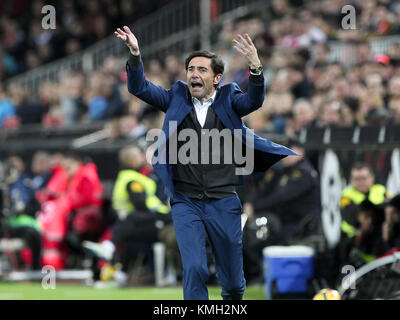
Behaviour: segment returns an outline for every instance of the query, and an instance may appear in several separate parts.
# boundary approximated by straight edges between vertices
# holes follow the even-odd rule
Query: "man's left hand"
[[[257,50],[248,34],[246,33],[244,37],[243,36],[239,34],[237,35],[237,39],[232,39],[235,44],[233,47],[247,59],[250,69],[255,69],[259,66],[261,65],[257,52]]]

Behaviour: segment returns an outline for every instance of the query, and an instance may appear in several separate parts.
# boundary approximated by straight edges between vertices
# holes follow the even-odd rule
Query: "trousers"
[[[206,234],[210,240],[216,271],[217,279],[222,288],[221,295],[224,300],[241,300],[246,286],[243,269],[243,253],[241,220],[242,206],[240,200],[236,194],[220,199],[213,199],[205,196],[201,199],[194,199],[175,191],[170,200],[174,226],[183,267],[183,295],[185,300],[208,300],[207,282],[209,275],[206,251]]]

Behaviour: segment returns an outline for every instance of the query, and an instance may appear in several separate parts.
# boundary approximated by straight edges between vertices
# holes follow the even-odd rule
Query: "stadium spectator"
[[[19,266],[29,268],[33,270],[39,270],[41,266],[41,244],[40,229],[35,217],[35,213],[31,206],[34,198],[33,190],[31,189],[32,177],[29,173],[24,162],[21,157],[13,156],[8,159],[7,166],[7,174],[6,179],[8,186],[10,205],[10,215],[6,221],[5,228],[5,234],[11,238],[19,238],[24,240],[24,248],[18,254],[18,262]]]
[[[85,76],[81,73],[73,73],[67,74],[61,78],[60,88],[63,90],[59,90],[60,107],[62,124],[67,126],[78,122],[83,114],[83,94],[85,86]]]
[[[294,98],[293,94],[289,91],[288,80],[288,74],[287,70],[280,70],[277,75],[272,77],[270,86],[267,90],[266,98],[261,109],[264,112],[270,123],[271,128],[269,129],[273,132],[281,133],[285,133],[285,129],[287,125],[285,119],[285,114],[291,112]]]
[[[340,117],[339,124],[341,127],[352,127],[356,126],[357,122],[357,117],[359,102],[357,98],[354,98],[349,96],[344,99],[339,112],[340,113]]]
[[[8,118],[9,119],[15,116],[15,108],[13,104],[9,98],[7,97],[3,87],[1,85],[0,87],[0,128],[5,126],[4,125]]]
[[[292,126],[288,126],[286,132],[289,136],[293,136],[298,135],[303,128],[308,128],[315,125],[315,111],[313,106],[308,100],[304,99],[299,99],[295,101],[293,108],[293,119]]]
[[[122,117],[121,116],[120,123],[120,130],[123,137],[132,139],[134,140],[146,134],[147,130],[146,126],[143,124],[138,123],[137,118],[134,116],[129,114]]]
[[[366,164],[357,162],[352,167],[350,174],[350,186],[343,190],[340,205],[342,220],[341,228],[342,232],[341,240],[337,248],[339,257],[338,260],[343,265],[346,261],[350,253],[354,246],[354,239],[359,233],[360,223],[357,215],[360,210],[360,206],[363,201],[367,200],[376,206],[382,204],[387,199],[391,197],[385,186],[374,183],[374,174],[370,168]],[[384,218],[382,214],[373,219],[381,224]],[[359,255],[359,259],[363,259],[363,255]],[[376,210],[374,212],[380,212]]]
[[[84,164],[83,160],[77,155],[73,154],[68,154],[63,157],[62,164],[62,168],[58,167],[46,187],[45,196],[42,197],[41,210],[38,216],[42,228],[43,246],[44,250],[43,255],[43,263],[52,265],[57,269],[63,269],[67,263],[68,255],[68,248],[63,240],[67,239],[70,246],[76,243],[68,237],[68,232],[72,225],[72,230],[79,229],[79,233],[89,232],[97,229],[99,237],[101,234],[102,220],[98,218],[101,214],[100,210],[103,203],[103,187],[98,176],[96,166],[92,163]],[[78,223],[82,221],[81,217],[89,217],[97,223],[89,224],[90,219],[83,219],[87,222],[83,226]]]
[[[100,72],[96,72],[90,75],[89,84],[89,89],[85,97],[88,108],[88,117],[93,120],[97,119],[101,119],[105,113],[107,108],[107,101],[102,90],[104,87],[102,84],[103,78],[104,80],[103,76]]]
[[[385,219],[382,225],[382,234],[383,248],[385,252],[395,249],[396,250],[400,250],[400,195],[396,195],[389,201],[385,207]]]
[[[33,196],[31,186],[32,176],[29,171],[22,157],[18,156],[10,156],[7,161],[8,181],[9,187],[8,187],[11,204],[11,210],[16,213],[23,213],[27,208],[32,200]]]
[[[289,66],[288,71],[288,79],[291,89],[292,94],[294,95],[295,99],[300,98],[310,98],[312,94],[313,89],[313,85],[310,81],[305,73],[304,65],[294,63]]]
[[[266,226],[269,228],[267,240],[263,242],[260,248],[260,241],[250,248],[248,243],[244,245],[245,251],[254,250],[258,250],[257,255],[254,260],[248,263],[258,264],[258,272],[261,272],[262,250],[264,246],[271,245],[288,245],[297,243],[318,232],[319,225],[320,205],[320,200],[318,174],[307,159],[304,157],[305,151],[299,142],[291,139],[287,145],[301,156],[288,156],[282,160],[282,166],[275,166],[268,171],[258,183],[258,186],[254,192],[245,196],[245,202],[242,210],[248,214],[249,223],[267,215],[267,219],[274,223]]]
[[[360,163],[355,163],[352,167],[350,175],[350,183],[351,185],[343,190],[340,206],[341,207],[343,223],[342,224],[342,231],[349,235],[354,234],[354,227],[358,226],[355,213],[358,209],[358,205],[367,199],[375,205],[383,203],[386,199],[390,198],[390,195],[384,186],[379,184],[374,184],[374,174],[366,164]]]
[[[301,97],[309,99],[313,106],[316,122],[324,122],[325,106],[329,100],[337,100],[342,106],[339,110],[340,117],[348,120],[343,126],[393,123],[394,114],[385,112],[396,95],[396,76],[400,59],[397,44],[390,44],[386,54],[374,52],[367,40],[372,35],[395,34],[399,24],[394,20],[399,7],[391,2],[383,4],[379,1],[371,0],[367,4],[353,3],[361,17],[357,30],[336,30],[342,16],[335,11],[340,9],[340,5],[322,1],[303,3],[298,12],[296,4],[286,1],[271,2],[270,8],[250,16],[224,22],[216,43],[224,59],[230,63],[222,83],[236,81],[245,92],[247,87],[248,71],[242,59],[234,55],[226,46],[235,34],[245,29],[250,33],[259,48],[260,55],[270,68],[263,72],[269,89],[265,105],[268,131],[279,133],[298,131],[291,129],[294,109],[294,100]],[[3,73],[25,70],[28,62],[32,65],[42,64],[86,47],[104,35],[120,19],[137,16],[153,7],[160,7],[161,3],[133,4],[129,1],[117,1],[110,5],[101,0],[94,0],[84,4],[74,1],[62,5],[62,10],[57,11],[58,16],[57,23],[64,27],[53,30],[42,30],[36,23],[41,16],[40,8],[44,1],[25,2],[25,8],[32,8],[32,20],[27,20],[32,27],[29,31],[11,16],[2,16],[0,23],[6,37],[3,46]],[[118,85],[126,81],[126,73],[122,71],[124,62],[111,57],[106,59],[102,68],[92,73],[59,77],[62,87],[53,103],[42,108],[30,97],[19,110],[17,122],[11,116],[5,126],[15,126],[21,123],[41,123],[48,125],[71,124],[89,119],[94,120],[103,120],[121,116],[126,113],[141,114],[144,105],[127,93],[126,87]],[[164,86],[184,77],[180,74],[182,62],[177,55],[169,54],[162,59],[149,61],[145,75],[154,83]],[[325,39],[351,39],[355,47],[343,58],[334,57],[335,53]],[[357,111],[349,110],[345,101],[349,96],[359,100]],[[17,101],[15,91],[11,86],[4,94],[6,100]],[[274,87],[283,85],[285,89],[277,100]],[[94,84],[96,77],[104,78],[106,83]],[[281,105],[278,111],[268,104]],[[379,14],[369,20],[374,9]],[[101,23],[106,18],[108,25]],[[84,77],[91,79],[86,84]],[[357,120],[352,121],[354,112]],[[83,10],[86,14],[78,15]],[[337,112],[326,112],[332,115]]]
[[[329,59],[330,49],[329,45],[326,43],[318,43],[311,47],[311,58],[308,62],[308,66],[312,68],[314,67],[325,66],[329,63]]]
[[[324,105],[321,111],[320,110],[321,114],[319,121],[317,125],[321,127],[337,127],[340,123],[340,110],[342,106],[340,101],[335,100],[329,102]]]
[[[11,85],[8,87],[8,91],[12,103],[15,107],[16,112],[16,116],[17,116],[21,125],[28,124],[37,124],[41,123],[43,115],[45,111],[38,102],[30,100],[30,95],[27,89],[25,89],[18,85]]]
[[[45,126],[49,126],[60,125],[63,123],[63,119],[62,110],[60,104],[60,99],[59,92],[60,88],[58,84],[53,82],[45,82],[40,85],[39,91],[39,103],[41,107],[41,110],[43,110],[42,123]]]
[[[393,119],[393,123],[396,124],[400,124],[400,97],[396,97],[398,98],[394,98],[390,99],[389,104],[389,111],[391,112]]]
[[[127,146],[120,151],[119,156],[121,167],[113,189],[112,198],[112,206],[118,215],[119,219],[113,228],[113,235],[111,240],[107,240],[101,243],[97,243],[86,241],[83,245],[101,258],[111,261],[115,264],[121,262],[122,268],[115,274],[115,280],[124,285],[128,280],[128,274],[137,258],[137,253],[150,248],[149,245],[161,241],[166,243],[167,247],[167,254],[169,263],[175,263],[177,247],[174,231],[172,225],[172,219],[170,215],[170,208],[163,203],[156,195],[157,189],[157,185],[154,180],[144,174],[147,169],[145,155],[137,146]]]
[[[349,254],[346,264],[354,265],[357,268],[376,259],[376,257],[383,254],[382,235],[382,218],[384,213],[382,208],[372,203],[368,200],[364,200],[360,205],[357,212],[357,219],[359,226],[357,230],[357,235],[353,238],[354,242]]]
[[[47,152],[41,151],[37,151],[33,156],[32,161],[31,170],[33,174],[32,183],[32,188],[34,192],[43,188],[44,188],[50,179],[52,174],[51,171],[51,164],[50,160],[51,160],[50,156]]]
[[[0,10],[2,14],[0,18],[0,33],[3,39],[0,49],[0,70],[4,69],[4,73],[0,71],[0,80],[16,74],[63,57],[67,54],[71,54],[83,49],[108,36],[111,30],[115,29],[120,23],[129,24],[134,23],[140,18],[169,3],[172,0],[149,0],[145,3],[126,0],[121,0],[110,2],[106,0],[94,0],[83,2],[74,0],[63,3],[56,1],[55,5],[57,10],[56,29],[43,29],[41,22],[43,17],[42,8],[46,3],[41,0],[29,1],[21,0],[12,4],[4,4]],[[5,64],[5,68],[1,66]]]

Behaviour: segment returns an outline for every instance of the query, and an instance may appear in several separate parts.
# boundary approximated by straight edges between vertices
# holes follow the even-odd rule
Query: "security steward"
[[[365,200],[369,200],[373,205],[380,205],[387,199],[391,198],[390,194],[386,189],[386,187],[380,184],[374,184],[375,177],[371,169],[365,163],[355,163],[352,167],[350,177],[350,186],[344,189],[341,197],[340,206],[342,217],[342,232],[346,234],[350,238],[356,235],[358,226],[357,217],[357,213],[359,209],[359,205]]]
[[[320,210],[319,183],[318,174],[309,161],[304,157],[305,151],[299,142],[294,139],[290,139],[288,143],[288,147],[296,151],[301,157],[289,156],[282,160],[282,168],[276,166],[265,174],[263,184],[259,190],[249,197],[244,205],[244,211],[248,213],[250,220],[260,214],[267,212],[272,212],[276,214],[280,220],[282,225],[282,231],[276,241],[283,244],[293,238],[305,237],[315,231],[315,221],[319,216]],[[310,226],[313,230],[309,230]]]
[[[107,240],[101,243],[85,242],[84,246],[100,257],[109,260],[122,263],[122,272],[127,273],[133,260],[132,249],[142,248],[149,244],[157,242],[162,242],[166,244],[167,256],[167,260],[175,259],[175,256],[179,255],[169,207],[162,202],[157,196],[157,185],[155,181],[149,177],[141,173],[141,171],[145,172],[146,161],[145,156],[141,149],[136,146],[128,146],[120,150],[119,158],[122,168],[119,172],[112,193],[112,204],[113,210],[118,214],[118,221],[112,229],[112,237],[111,241]]]
[[[365,263],[371,262],[374,258],[374,257],[363,252],[354,250],[354,238],[360,235],[360,225],[358,215],[361,205],[364,201],[368,201],[375,206],[382,205],[387,199],[392,198],[386,187],[380,184],[375,184],[375,177],[370,167],[363,163],[357,162],[352,167],[350,175],[350,186],[344,189],[342,193],[340,204],[342,219],[341,227],[342,233],[341,240],[339,246],[339,259],[341,264],[346,263],[351,253],[357,252],[358,259],[361,259]],[[376,220],[377,228],[382,225],[384,218],[384,214],[378,214]]]
[[[304,149],[298,141],[294,139],[290,139],[287,146],[296,152],[301,156],[288,156],[281,161],[282,166],[275,165],[266,173],[253,193],[247,197],[243,207],[244,211],[248,214],[247,228],[245,228],[244,241],[244,256],[252,260],[244,263],[248,266],[253,266],[262,260],[262,248],[269,245],[288,245],[294,242],[305,238],[317,232],[320,220],[320,198],[319,179],[318,174],[311,164],[308,159],[304,157],[305,153]],[[251,241],[252,237],[246,232],[250,232],[251,227],[257,219],[264,216],[267,217],[267,225],[268,235],[264,241]],[[261,229],[258,229],[258,235],[261,235]],[[252,254],[256,250],[257,255]],[[259,219],[259,224],[263,221]],[[256,273],[255,268],[252,273]]]

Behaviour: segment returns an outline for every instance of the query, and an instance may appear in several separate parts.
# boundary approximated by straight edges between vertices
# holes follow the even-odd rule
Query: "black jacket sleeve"
[[[296,179],[292,179],[287,182],[286,185],[282,186],[278,184],[271,193],[267,194],[262,197],[260,196],[253,200],[252,203],[256,211],[261,210],[267,210],[279,205],[285,204],[307,192],[312,189],[315,185],[315,181],[311,174],[302,170],[301,171],[301,176]]]

